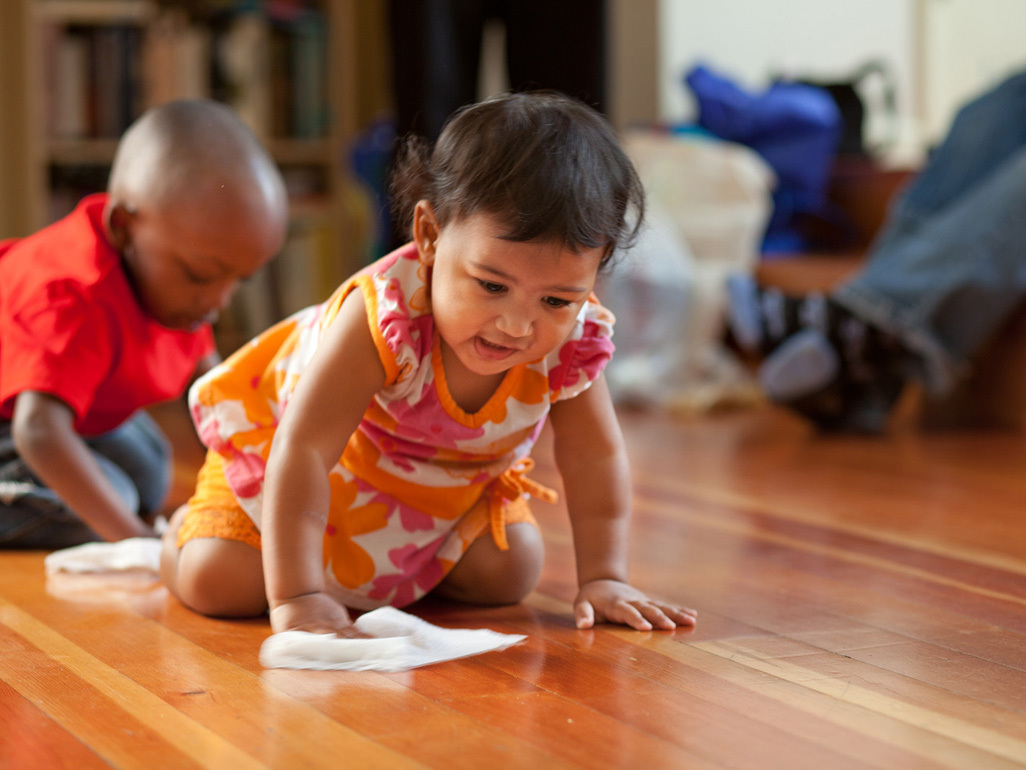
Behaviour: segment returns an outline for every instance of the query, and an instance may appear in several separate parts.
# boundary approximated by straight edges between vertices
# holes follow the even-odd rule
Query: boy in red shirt
[[[86,197],[69,216],[24,239],[0,243],[0,547],[56,548],[96,539],[114,540],[155,534],[141,515],[158,511],[169,485],[169,449],[165,438],[142,408],[181,395],[193,376],[217,360],[210,326],[240,280],[255,272],[282,248],[287,226],[287,199],[281,175],[263,146],[228,108],[211,101],[179,101],[148,110],[122,137],[113,163],[107,193]]]

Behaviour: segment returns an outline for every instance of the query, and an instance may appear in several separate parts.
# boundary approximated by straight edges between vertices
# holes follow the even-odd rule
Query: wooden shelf
[[[273,156],[280,164],[293,165],[331,163],[337,161],[332,155],[332,143],[330,138],[318,139],[305,139],[271,138],[264,142]]]
[[[69,140],[48,140],[45,145],[45,154],[49,163],[53,165],[69,166],[78,165],[101,165],[110,164],[113,160],[118,143],[116,139],[71,139]]]
[[[30,5],[37,20],[79,24],[124,23],[143,23],[152,19],[158,11],[158,3],[154,0],[37,0]]]
[[[96,138],[84,138],[82,139],[47,139],[44,146],[44,152],[50,163],[58,165],[95,164],[111,163],[118,144],[118,139]],[[304,139],[272,138],[264,141],[265,146],[277,162],[282,166],[299,165],[326,165],[336,161],[332,152],[332,143],[330,139]]]

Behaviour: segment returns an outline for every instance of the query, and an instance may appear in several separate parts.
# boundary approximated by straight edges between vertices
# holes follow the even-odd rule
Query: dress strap
[[[558,496],[554,489],[546,487],[526,477],[534,467],[534,460],[528,457],[517,461],[509,469],[490,484],[489,497],[489,516],[492,538],[500,550],[508,550],[509,546],[506,534],[506,513],[507,503],[523,496],[532,496],[549,503],[557,502]]]

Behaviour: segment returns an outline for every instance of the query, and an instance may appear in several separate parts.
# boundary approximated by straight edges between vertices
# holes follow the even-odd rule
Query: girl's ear
[[[429,265],[433,263],[435,255],[437,239],[440,231],[433,208],[427,200],[419,200],[414,209],[412,233],[422,262]]]
[[[110,201],[105,209],[103,222],[108,240],[118,251],[123,251],[131,242],[131,225],[134,214],[124,203]]]

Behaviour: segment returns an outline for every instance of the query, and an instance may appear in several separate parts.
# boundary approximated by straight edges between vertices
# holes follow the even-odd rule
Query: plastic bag
[[[664,405],[680,383],[678,374],[686,354],[685,346],[681,342],[681,332],[686,329],[696,284],[694,256],[658,204],[650,201],[643,230],[637,243],[604,279],[600,290],[603,303],[616,315],[615,339],[616,353],[606,370],[606,377],[614,399],[623,402]]]
[[[771,208],[772,172],[756,153],[743,146],[715,140],[651,132],[632,132],[624,137],[624,146],[637,168],[649,198],[645,225],[637,243],[602,281],[599,290],[603,302],[618,317],[614,340],[618,349],[607,369],[607,379],[615,400],[682,411],[703,411],[723,403],[749,402],[759,394],[748,372],[722,344],[726,301],[725,284],[728,273],[752,271],[758,259],[758,248]]]

